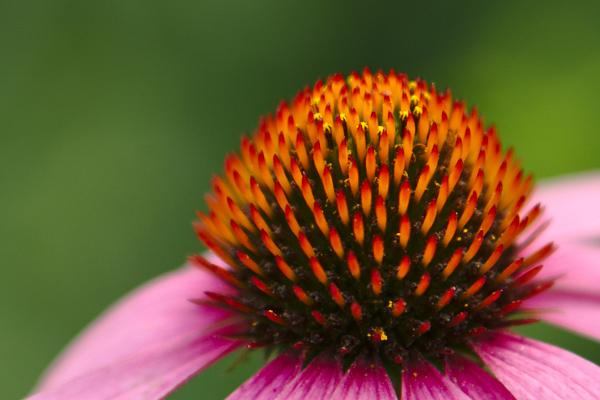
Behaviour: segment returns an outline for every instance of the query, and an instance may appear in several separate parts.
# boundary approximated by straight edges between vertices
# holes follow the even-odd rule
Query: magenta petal
[[[473,399],[506,400],[514,400],[515,398],[499,381],[486,371],[474,363],[462,356],[457,354],[446,356],[446,365],[445,363],[446,374],[463,392]]]
[[[494,332],[493,334],[483,335],[476,340],[471,341],[473,348],[496,377],[519,399],[554,399],[558,400],[573,399],[596,399],[600,397],[600,367],[572,353],[554,346],[537,341],[502,332]]]
[[[300,351],[294,350],[288,350],[280,355],[264,367],[228,397],[227,400],[245,400],[249,399],[264,400],[276,398],[285,386],[288,383],[301,371],[302,363],[304,359]]]
[[[377,357],[370,361],[366,356],[362,356],[357,359],[344,376],[334,393],[330,396],[330,400],[358,399],[365,400],[396,400],[398,399],[392,383],[387,373]]]
[[[544,182],[537,187],[532,199],[532,205],[540,201],[546,208],[546,217],[550,217],[551,223],[540,238],[540,242],[544,242],[556,240],[562,243],[571,240],[600,237],[600,213],[596,212],[600,199],[600,172],[594,171],[559,178]]]
[[[541,261],[544,267],[535,279],[559,278],[556,282],[555,288],[561,290],[580,292],[584,292],[592,294],[598,293],[598,285],[600,281],[600,248],[585,245],[565,244],[561,244],[555,253],[545,260]]]
[[[600,294],[579,293],[574,291],[550,290],[529,300],[525,303],[525,307],[543,311],[539,315],[545,321],[579,333],[600,341]]]
[[[60,386],[65,383],[105,368],[110,372],[112,364],[120,364],[130,358],[134,360],[147,358],[154,354],[172,351],[167,348],[168,343],[174,352],[182,343],[203,343],[208,339],[207,330],[215,323],[230,318],[230,312],[190,303],[189,298],[205,298],[204,290],[221,291],[230,290],[223,283],[208,272],[192,267],[186,267],[160,277],[136,290],[117,303],[104,315],[90,326],[67,348],[46,374],[38,390],[45,390]],[[229,349],[231,342],[226,344],[219,341],[219,346],[215,355],[218,359],[225,349]],[[202,356],[202,363],[197,364],[197,371],[214,361]],[[127,371],[133,374],[137,373],[134,369]]]
[[[132,356],[94,371],[86,375],[59,386],[42,392],[29,398],[29,400],[67,400],[72,399],[101,400],[120,399],[124,400],[145,399],[162,399],[179,387],[197,373],[200,368],[209,364],[238,347],[238,343],[209,334],[202,337],[196,337],[192,339],[177,338],[161,344],[153,348],[148,348]],[[219,334],[232,333],[232,328],[218,331]]]
[[[338,353],[333,353],[325,352],[320,354],[303,370],[292,379],[283,389],[276,398],[280,399],[293,400],[316,399],[328,399],[342,379],[342,370],[341,359]],[[269,400],[274,398],[263,393],[257,400]]]
[[[471,399],[447,377],[442,374],[428,362],[420,356],[416,356],[408,361],[402,374],[402,388],[401,399],[404,400],[466,400]]]

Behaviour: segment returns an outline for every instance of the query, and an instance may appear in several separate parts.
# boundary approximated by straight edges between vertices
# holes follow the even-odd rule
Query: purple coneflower
[[[600,199],[600,175],[587,175],[543,185],[532,198],[532,178],[525,176],[512,151],[503,152],[494,127],[486,129],[476,109],[467,112],[466,105],[420,80],[410,81],[403,74],[339,74],[300,92],[290,105],[282,101],[274,117],[264,118],[252,138],[243,137],[240,154],[227,157],[224,175],[213,179],[207,214],[200,213],[196,231],[211,253],[193,257],[186,267],[161,277],[130,294],[84,332],[50,368],[32,399],[156,399],[165,397],[206,367],[238,348],[267,348],[276,357],[233,393],[228,399],[520,399],[579,399],[600,397],[600,367],[570,352],[511,332],[510,327],[535,322],[540,318],[600,340],[599,214],[593,211]]]

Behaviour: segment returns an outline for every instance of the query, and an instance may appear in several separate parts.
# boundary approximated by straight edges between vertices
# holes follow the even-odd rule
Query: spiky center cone
[[[541,209],[538,203],[523,218],[519,215],[533,184],[531,177],[525,177],[512,152],[503,153],[494,128],[485,129],[476,109],[468,113],[463,102],[453,102],[449,90],[443,95],[419,80],[409,82],[405,75],[364,72],[361,76],[354,73],[345,80],[340,74],[298,94],[290,106],[282,101],[275,116],[264,119],[252,139],[242,138],[241,155],[230,155],[225,162],[225,176],[212,179],[214,193],[207,197],[209,214],[201,214],[196,230],[203,243],[232,268],[222,269],[197,256],[196,263],[214,272],[235,288],[235,296],[207,293],[217,303],[240,312],[248,321],[248,331],[238,337],[252,347],[284,344],[307,347],[316,351],[334,348],[350,356],[366,349],[399,364],[411,350],[432,356],[461,345],[465,339],[491,329],[533,321],[514,317],[522,301],[552,285],[528,283],[541,267],[532,267],[552,250],[551,244],[523,259],[515,239],[537,219]]]

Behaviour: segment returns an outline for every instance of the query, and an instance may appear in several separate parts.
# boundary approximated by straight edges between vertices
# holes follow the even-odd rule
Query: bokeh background
[[[428,80],[479,107],[488,122],[495,122],[506,145],[514,146],[527,171],[544,178],[600,167],[600,125],[598,121],[600,82],[600,2],[514,1],[493,2],[465,1],[390,2],[318,1],[194,1],[180,2],[111,0],[95,2],[48,0],[44,1],[2,1],[0,11],[0,397],[10,399],[26,395],[46,365],[72,337],[115,300],[144,281],[182,265],[187,255],[203,251],[191,227],[213,174],[221,170],[225,153],[237,148],[241,134],[253,130],[262,114],[274,111],[280,99],[293,97],[302,87],[332,73],[393,68]],[[255,356],[230,373],[224,374],[236,357],[220,362],[174,395],[173,399],[222,399],[255,371],[262,360]],[[524,329],[530,335],[568,348],[598,363],[600,359],[600,344],[540,324]]]

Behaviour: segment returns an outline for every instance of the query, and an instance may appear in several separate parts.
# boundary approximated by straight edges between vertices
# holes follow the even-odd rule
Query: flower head
[[[58,390],[84,390],[103,368],[130,369],[120,383],[127,391],[111,388],[95,398],[127,393],[131,399],[142,393],[155,399],[165,395],[202,368],[237,347],[274,349],[280,355],[233,394],[230,398],[412,398],[525,397],[535,395],[535,386],[551,377],[545,388],[563,398],[600,394],[599,368],[569,352],[511,334],[506,328],[539,320],[532,306],[556,305],[549,290],[559,276],[551,262],[549,274],[541,267],[556,249],[544,231],[543,205],[531,201],[532,176],[525,176],[511,149],[504,153],[494,127],[486,128],[477,111],[424,83],[393,72],[372,74],[366,69],[363,74],[336,75],[299,93],[291,103],[281,102],[275,115],[263,119],[252,138],[243,137],[240,153],[227,156],[224,175],[212,179],[213,193],[207,196],[208,213],[199,213],[196,233],[213,255],[191,257],[191,268],[141,291],[114,315],[84,336],[45,381],[51,397]],[[150,298],[163,299],[167,290],[167,304],[182,312],[173,326],[161,326],[155,309],[140,318],[151,325],[150,333],[128,332],[124,325],[138,307],[150,306]],[[597,266],[592,249],[581,245],[578,253],[590,256],[582,268]],[[86,364],[90,356],[113,346],[118,352]],[[590,326],[559,318],[555,321],[587,333]],[[135,351],[125,350],[114,337],[133,341]],[[170,293],[166,288],[181,288],[185,276],[184,290]],[[561,372],[562,363],[567,363],[569,371]],[[88,374],[74,371],[83,366]]]
[[[494,129],[485,129],[476,109],[467,114],[466,106],[420,81],[410,81],[403,75],[350,75],[347,83],[340,74],[299,94],[290,106],[282,102],[274,118],[263,120],[253,140],[243,138],[241,156],[230,155],[225,162],[225,177],[213,179],[214,194],[208,198],[210,213],[201,215],[196,229],[201,241],[232,268],[222,269],[197,256],[195,263],[218,274],[235,288],[232,296],[209,292],[211,299],[241,314],[249,327],[239,335],[250,347],[278,345],[301,347],[315,355],[327,350],[340,352],[348,361],[365,351],[399,365],[412,352],[433,357],[452,351],[467,339],[491,329],[533,321],[513,318],[523,300],[552,286],[552,281],[531,283],[531,278],[542,268],[536,264],[553,250],[551,244],[524,258],[524,246],[515,244],[516,239],[535,223],[542,207],[538,204],[525,214],[520,214],[532,187],[532,177],[525,177],[512,152],[504,155]]]

